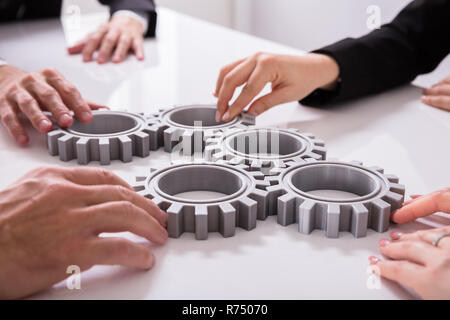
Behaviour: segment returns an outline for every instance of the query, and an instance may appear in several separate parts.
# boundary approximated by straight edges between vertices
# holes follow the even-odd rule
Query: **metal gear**
[[[61,128],[57,126],[47,134],[47,142],[49,153],[53,156],[59,155],[61,161],[68,161],[77,158],[79,164],[86,164],[92,161],[100,161],[100,164],[105,165],[109,164],[111,160],[121,159],[124,162],[131,162],[133,155],[141,157],[147,157],[151,148],[157,148],[151,145],[151,141],[156,140],[153,136],[154,132],[150,126],[151,122],[143,114],[139,114],[122,111],[97,110],[93,112],[93,120],[89,123],[85,124],[75,120],[72,126],[68,128]]]
[[[195,152],[202,152],[205,144],[205,140],[219,130],[224,130],[232,128],[247,128],[255,124],[255,117],[251,115],[243,113],[229,122],[216,122],[215,118],[217,109],[217,105],[206,105],[197,104],[193,105],[178,106],[168,109],[162,109],[152,115],[149,119],[152,123],[152,129],[155,139],[153,144],[163,147],[166,152],[181,151],[186,155],[191,155]],[[180,144],[180,150],[174,150],[175,145]]]
[[[244,129],[230,129],[223,132],[218,131],[206,140],[205,153],[205,158],[210,161],[224,160],[231,165],[240,164],[249,165],[251,170],[255,170],[261,171],[266,175],[275,175],[285,168],[287,162],[296,162],[308,158],[312,158],[318,160],[322,160],[326,158],[326,151],[325,144],[322,140],[316,139],[314,135],[309,133],[301,133],[296,129],[260,128],[254,128]]]
[[[332,238],[337,238],[340,231],[350,231],[356,238],[366,236],[368,227],[378,232],[384,232],[389,228],[390,214],[401,206],[404,200],[405,186],[398,184],[399,180],[395,175],[384,174],[384,170],[378,167],[365,167],[359,161],[347,162],[335,160],[319,161],[312,159],[289,163],[287,168],[277,176],[269,177],[271,185],[265,189],[269,192],[269,215],[277,214],[277,223],[286,226],[297,222],[299,232],[307,235],[315,229],[325,230],[326,236]],[[320,190],[334,190],[347,192],[353,195],[344,197],[324,196],[320,194]]]
[[[253,171],[248,171],[248,167],[244,165],[231,166],[221,162],[203,162],[201,163],[184,163],[157,170],[152,170],[149,176],[137,177],[134,187],[137,193],[153,200],[159,207],[167,212],[168,218],[168,231],[169,237],[178,238],[185,232],[195,233],[196,240],[207,240],[209,232],[220,232],[225,238],[234,236],[236,226],[250,231],[255,228],[259,212],[265,214],[268,210],[268,191],[262,190],[270,185],[261,172]],[[212,199],[194,200],[178,195],[181,193],[200,190],[217,192],[225,195]]]

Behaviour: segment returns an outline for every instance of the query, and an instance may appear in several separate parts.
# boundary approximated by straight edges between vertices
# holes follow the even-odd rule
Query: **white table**
[[[295,226],[281,227],[272,216],[250,232],[239,229],[235,237],[226,239],[217,234],[211,234],[208,241],[195,241],[192,234],[185,234],[179,239],[170,239],[165,246],[152,249],[158,260],[153,270],[144,272],[118,267],[97,266],[82,274],[82,289],[70,291],[63,282],[33,298],[39,299],[112,299],[300,299],[304,298],[359,299],[388,299],[409,298],[414,297],[397,284],[382,280],[381,289],[371,290],[367,287],[368,255],[378,255],[378,239],[387,235],[369,231],[366,238],[356,239],[349,233],[341,233],[340,239],[328,239],[318,229],[308,236],[299,234]],[[121,65],[111,64],[100,66],[95,63],[83,64],[79,56],[68,56],[65,51],[65,40],[58,21],[54,20],[0,26],[1,55],[12,63],[27,70],[36,70],[47,67],[57,68],[82,91],[85,97],[114,107],[142,111],[175,104],[188,104],[193,102],[214,103],[212,95],[219,68],[226,63],[258,51],[301,54],[296,50],[161,9],[157,40],[145,41],[147,60],[141,64],[131,57]],[[326,141],[330,156],[348,160],[358,159],[368,164],[384,167],[388,173],[396,173],[407,188],[407,194],[429,192],[450,185],[450,113],[427,107],[419,101],[421,90],[411,85],[381,95],[364,99],[325,110],[303,107],[293,103],[275,108],[258,118],[258,125],[269,125],[298,128],[306,132],[312,132]],[[5,187],[30,169],[45,165],[76,166],[76,162],[63,163],[47,153],[44,136],[36,134],[28,127],[32,133],[30,146],[19,148],[8,135],[4,128],[0,127],[0,188]],[[136,158],[132,163],[124,164],[115,160],[108,168],[131,182],[135,175],[146,171],[150,167],[160,167],[168,164],[169,155],[159,151],[144,159]],[[436,215],[430,218],[400,226],[393,226],[391,230],[411,231],[450,223],[444,215]],[[142,238],[126,234],[130,238],[145,242]]]

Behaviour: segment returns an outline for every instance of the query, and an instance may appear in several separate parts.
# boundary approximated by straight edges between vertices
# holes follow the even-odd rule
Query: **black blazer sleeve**
[[[148,29],[145,37],[154,37],[156,29],[157,17],[156,8],[153,0],[99,0],[101,4],[109,5],[111,14],[117,11],[122,10],[128,10],[140,12],[144,12],[148,13],[149,18],[148,23]]]
[[[348,99],[376,93],[410,82],[418,75],[430,72],[437,67],[450,51],[450,0],[415,0],[402,10],[392,22],[360,38],[348,38],[332,44],[314,52],[330,55],[336,60],[340,68],[340,84],[335,92],[317,90],[300,102],[309,105],[317,105],[338,102]]]

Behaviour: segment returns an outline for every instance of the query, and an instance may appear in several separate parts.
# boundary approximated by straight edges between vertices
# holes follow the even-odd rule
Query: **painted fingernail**
[[[51,129],[51,125],[52,126],[50,121],[46,119],[44,119],[40,121],[39,126],[39,130],[43,132],[46,132]]]
[[[370,256],[369,259],[370,264],[373,265],[377,264],[380,260],[379,258],[374,256]]]
[[[25,145],[28,141],[28,140],[27,136],[23,135],[19,135],[17,139],[18,143],[22,145]]]
[[[221,121],[221,117],[222,117],[219,111],[217,111],[216,113],[215,120],[216,118],[216,122],[220,122]]]
[[[60,125],[65,126],[70,126],[72,124],[73,120],[73,118],[68,114],[63,114],[59,119],[59,121]]]
[[[390,238],[393,240],[399,240],[403,234],[404,233],[398,232],[391,232],[390,234]]]
[[[383,239],[385,238],[379,240],[379,245],[382,247],[384,247],[390,244],[391,242],[387,239]]]
[[[230,117],[230,113],[228,111],[223,115],[222,120],[224,121],[228,121]]]
[[[82,113],[80,117],[80,120],[84,122],[88,122],[92,120],[92,114],[89,112],[86,111]]]

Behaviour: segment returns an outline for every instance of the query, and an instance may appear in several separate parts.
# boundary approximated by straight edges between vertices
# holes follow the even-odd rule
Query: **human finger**
[[[109,60],[114,48],[116,45],[120,36],[120,32],[116,30],[110,30],[104,37],[101,42],[99,51],[98,52],[97,62],[101,64],[106,62],[109,61]]]
[[[113,56],[112,60],[115,64],[116,63],[122,62],[125,58],[130,49],[132,43],[132,39],[129,35],[123,34],[122,34],[119,39],[115,50]]]
[[[11,136],[21,145],[25,145],[29,142],[29,138],[25,130],[20,123],[18,116],[14,111],[12,105],[11,107],[10,102],[5,99],[0,100],[1,120],[3,124]]]

